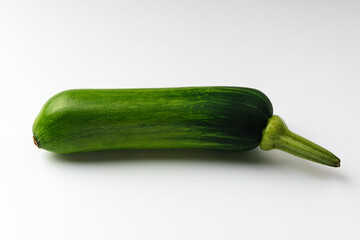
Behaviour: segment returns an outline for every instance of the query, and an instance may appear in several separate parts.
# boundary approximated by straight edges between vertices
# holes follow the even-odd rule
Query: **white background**
[[[0,165],[0,239],[62,240],[67,239],[154,239],[159,240],[208,239],[359,239],[360,189],[359,129],[360,77],[360,1],[284,1],[99,1],[12,1],[0,1],[1,156]],[[316,142],[332,151],[342,159],[342,166],[336,169],[300,159],[278,151],[264,152],[258,149],[245,154],[175,151],[132,151],[60,156],[36,148],[32,142],[32,123],[46,100],[56,93],[69,88],[127,88],[150,87],[208,86],[251,86],[265,92],[273,103],[274,113],[282,116],[292,130]]]

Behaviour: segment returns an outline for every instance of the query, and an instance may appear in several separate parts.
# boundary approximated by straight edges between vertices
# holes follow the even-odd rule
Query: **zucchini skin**
[[[236,87],[184,87],[180,88],[119,89],[78,89],[63,91],[49,99],[42,108],[33,125],[33,134],[35,143],[41,148],[58,153],[68,153],[123,149],[201,149],[239,151],[245,151],[255,148],[260,144],[263,131],[273,113],[272,105],[269,99],[263,93],[256,89]]]

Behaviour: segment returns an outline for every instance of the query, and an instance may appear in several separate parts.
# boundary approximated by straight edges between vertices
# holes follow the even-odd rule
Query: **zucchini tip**
[[[39,148],[40,148],[34,136],[33,137],[33,141],[35,145]]]
[[[341,161],[337,156],[337,159],[338,161],[336,167],[340,167],[341,163],[340,165]]]

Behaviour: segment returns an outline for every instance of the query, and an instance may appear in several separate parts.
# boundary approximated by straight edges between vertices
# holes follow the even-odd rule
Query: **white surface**
[[[150,239],[163,240],[173,239],[359,239],[360,201],[359,121],[360,85],[360,1],[107,1],[94,0],[90,1],[0,1],[0,56],[2,149],[0,172],[0,239],[53,239]],[[276,151],[266,152],[256,150],[244,155],[167,151],[85,154],[78,158],[95,160],[88,162],[75,162],[73,157],[66,159],[35,148],[32,142],[31,125],[45,101],[55,93],[70,88],[117,88],[195,86],[210,85],[248,86],[262,90],[273,101],[274,113],[283,117],[292,130],[326,147],[341,158],[342,166],[338,169],[323,166]]]

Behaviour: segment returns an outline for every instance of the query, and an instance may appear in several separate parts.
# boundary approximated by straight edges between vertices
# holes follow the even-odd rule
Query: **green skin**
[[[89,90],[70,90],[62,92],[54,96],[46,103],[35,121],[33,128],[34,137],[40,147],[53,152],[64,153],[119,149],[168,149],[175,148],[206,149],[244,151],[252,149],[258,146],[261,140],[262,132],[272,114],[272,107],[268,98],[258,90],[244,88],[226,87],[192,87],[188,88],[134,89]]]
[[[274,118],[271,102],[263,93],[255,89],[235,87],[187,87],[183,88],[135,89],[81,89],[64,91],[54,96],[46,102],[36,119],[33,126],[33,134],[34,142],[39,148],[58,153],[67,153],[122,149],[204,149],[234,151],[247,151],[259,146],[266,150],[273,148],[279,148],[279,144],[272,144],[273,138],[274,131],[266,131]],[[324,161],[322,156],[321,161],[298,151],[295,155],[331,166],[339,166],[339,160],[328,159]],[[285,151],[293,153],[294,144],[289,148],[287,144]]]

